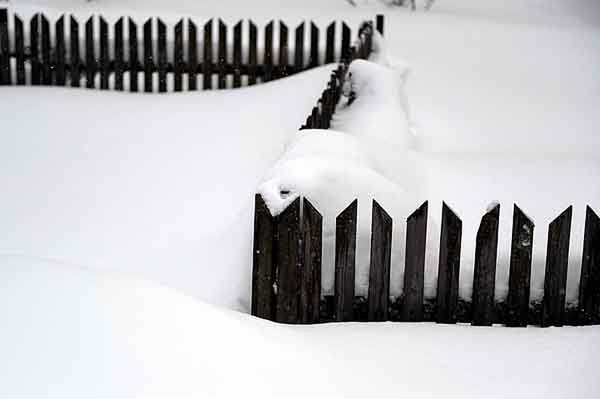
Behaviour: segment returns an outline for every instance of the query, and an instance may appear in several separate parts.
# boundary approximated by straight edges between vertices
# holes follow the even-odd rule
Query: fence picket
[[[274,285],[275,281],[274,256],[274,240],[275,228],[274,219],[260,194],[255,194],[255,206],[253,256],[252,291],[251,308],[251,314],[258,317],[274,321],[275,311]]]
[[[472,309],[473,313],[472,320],[472,325],[483,326],[492,326],[494,319],[494,305],[495,283],[497,260],[498,234],[500,211],[500,205],[497,204],[483,216],[477,234],[475,256],[475,262],[473,282]]]
[[[183,42],[183,18],[174,26],[174,47],[173,60],[174,82],[174,91],[178,92],[182,91],[183,87],[183,69],[184,65]]]
[[[278,69],[277,78],[281,78],[289,76],[288,65],[288,60],[289,56],[288,51],[289,51],[288,44],[288,29],[286,25],[280,20],[279,27],[279,54]]]
[[[66,54],[65,44],[64,25],[64,16],[61,15],[55,24],[55,84],[59,86],[64,86],[66,83],[65,56]]]
[[[50,40],[51,42],[50,33],[49,22],[45,15],[41,13],[41,47],[42,63],[41,67],[42,71],[42,85],[52,85],[52,74],[50,52]]]
[[[85,34],[86,56],[86,62],[85,66],[86,74],[86,88],[94,88],[95,84],[94,80],[95,76],[96,68],[96,63],[94,49],[94,28],[93,17],[91,17],[86,21],[85,28]]]
[[[294,64],[294,72],[297,73],[303,70],[304,66],[304,27],[305,23],[303,22],[295,29],[295,41]]]
[[[158,89],[161,94],[167,91],[167,70],[168,66],[167,45],[166,43],[167,39],[166,27],[163,21],[159,18],[157,19],[158,41],[158,58],[157,62],[158,72]]]
[[[133,20],[130,17],[128,21],[129,35],[129,65],[130,92],[138,92],[138,78],[139,64],[138,47],[137,26]]]
[[[509,290],[507,300],[507,304],[506,325],[510,327],[523,327],[528,324],[529,318],[530,287],[533,243],[534,223],[523,212],[517,205],[514,205],[513,217],[512,238],[510,261],[509,284]]]
[[[218,63],[217,67],[218,73],[218,89],[225,89],[227,86],[226,63],[227,63],[227,27],[221,19],[219,19],[218,53]]]
[[[311,21],[311,32],[310,37],[311,41],[310,50],[309,67],[315,67],[319,65],[319,30],[315,23]]]
[[[212,75],[213,71],[212,62],[213,47],[212,38],[212,19],[205,23],[204,28],[204,32],[203,39],[204,43],[203,56],[202,66],[203,82],[203,90],[207,90],[212,88]]]
[[[299,277],[299,272],[302,268],[300,255],[300,198],[298,198],[277,217],[276,224],[276,252],[277,262],[276,285],[276,314],[275,321],[283,323],[298,323],[299,319],[299,290],[300,282]]]
[[[79,24],[75,18],[71,14],[70,19],[70,52],[69,56],[70,68],[70,83],[72,87],[80,87],[81,81],[80,67],[81,63],[80,54],[79,29]]]
[[[439,263],[437,293],[437,310],[436,321],[439,323],[454,324],[457,320],[457,312],[459,281],[461,245],[462,233],[462,222],[450,208],[443,202],[441,231]]]
[[[321,270],[322,254],[322,228],[323,220],[322,216],[305,197],[303,201],[302,224],[302,242],[303,268],[301,269],[300,302],[299,318],[301,323],[307,324],[318,323],[320,319]]]
[[[17,85],[25,85],[26,83],[25,67],[24,34],[23,27],[23,23],[20,17],[19,18],[15,13],[14,17],[15,33],[15,43],[16,65],[16,81]]]
[[[380,205],[373,199],[372,212],[371,243],[370,266],[368,296],[368,321],[388,321],[388,316],[390,285],[391,248],[392,236],[392,219]]]
[[[144,58],[144,92],[153,92],[153,83],[154,61],[153,48],[152,25],[152,19],[148,19],[143,26],[143,36]]]
[[[403,294],[404,298],[401,317],[403,321],[419,322],[423,320],[424,278],[424,271],[426,248],[427,225],[428,213],[428,202],[424,202],[407,220],[406,245],[405,261],[404,284]]]
[[[591,207],[587,206],[586,211],[586,216],[584,242],[579,291],[579,321],[583,324],[600,324],[600,219]]]
[[[257,68],[257,28],[255,24],[249,19],[249,32],[248,65],[248,85],[252,85],[256,84]]]
[[[100,31],[100,86],[100,90],[107,90],[109,87],[110,62],[109,57],[108,30],[108,26],[106,22],[101,15],[99,19]]]
[[[567,278],[568,260],[570,235],[572,216],[572,208],[571,206],[558,217],[549,225],[547,252],[543,302],[542,305],[542,327],[555,326],[562,326],[564,323],[566,282]]]
[[[266,25],[265,30],[264,57],[263,60],[264,67],[263,80],[265,82],[271,81],[273,78],[273,26],[274,24],[272,20]]]
[[[124,60],[124,48],[123,25],[123,17],[119,18],[114,27],[114,53],[115,57],[114,70],[115,70],[114,85],[115,89],[121,91],[124,89],[123,80],[123,76],[125,67]]]
[[[333,22],[326,28],[326,48],[325,63],[333,63],[335,59],[335,22]]]
[[[344,22],[342,24],[342,35],[341,54],[341,58],[344,62],[344,60],[349,60],[350,56],[350,45],[351,31],[349,26]]]
[[[198,59],[197,36],[197,28],[195,23],[190,19],[188,19],[188,90],[197,90],[197,81]]]
[[[335,286],[334,290],[335,316],[335,321],[350,321],[354,319],[353,310],[355,275],[356,230],[357,226],[357,209],[358,201],[354,200],[336,219],[335,268]]]
[[[238,22],[234,27],[234,36],[233,59],[233,87],[237,88],[241,86],[241,75],[242,53],[242,21],[238,21]]]
[[[379,13],[376,17],[376,29],[379,33],[379,34],[383,36],[384,34],[384,15],[380,14]]]
[[[10,47],[8,24],[8,16],[7,9],[1,7],[0,12],[0,85],[11,85]]]

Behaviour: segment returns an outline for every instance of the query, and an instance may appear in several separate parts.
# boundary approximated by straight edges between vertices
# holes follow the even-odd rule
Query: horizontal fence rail
[[[111,25],[100,14],[79,22],[74,16],[62,16],[52,23],[43,13],[35,14],[28,23],[15,14],[10,27],[7,9],[0,9],[0,85],[48,85],[151,92],[234,88],[282,78],[321,65],[338,61],[350,52],[350,29],[345,22],[332,21],[323,32],[313,21],[303,22],[292,30],[282,21],[271,21],[264,28],[260,43],[257,25],[250,20],[237,22],[232,28],[221,20],[209,20],[202,26],[189,19],[181,19],[171,29],[159,18],[151,18],[138,25],[132,18],[121,17]],[[377,16],[378,23],[383,30],[383,16]],[[341,34],[335,34],[341,25]]]
[[[424,271],[426,248],[428,205],[427,201],[407,219],[404,282],[403,296],[392,302],[390,295],[390,265],[393,220],[375,200],[372,205],[371,247],[368,298],[355,297],[355,269],[358,201],[354,201],[336,217],[334,296],[323,296],[321,287],[323,215],[305,198],[298,198],[278,216],[272,216],[261,196],[257,194],[255,199],[254,248],[252,287],[252,315],[282,323],[307,324],[334,321],[401,321],[414,322],[431,321],[450,324],[460,322],[480,326],[503,324],[510,327],[524,327],[528,325],[553,326],[600,324],[600,217],[588,206],[586,212],[583,257],[579,288],[579,303],[577,308],[566,308],[565,297],[572,215],[573,210],[571,206],[549,224],[543,298],[541,303],[531,302],[530,290],[534,224],[518,206],[514,205],[509,278],[509,291],[506,301],[495,301],[495,286],[500,208],[499,204],[492,206],[482,218],[476,237],[472,299],[470,303],[459,298],[459,283],[462,234],[462,221],[444,202],[442,209],[437,288],[436,299],[424,299]]]

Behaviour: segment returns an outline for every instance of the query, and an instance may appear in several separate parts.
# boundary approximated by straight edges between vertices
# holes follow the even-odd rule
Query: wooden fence
[[[566,309],[565,297],[572,213],[571,206],[549,224],[543,301],[532,304],[530,290],[534,224],[515,204],[513,215],[512,246],[510,258],[509,291],[505,302],[495,302],[495,283],[500,205],[496,205],[483,216],[476,238],[476,244],[472,299],[470,303],[458,298],[462,231],[462,221],[447,205],[443,203],[440,241],[437,298],[424,299],[424,269],[426,249],[428,206],[427,201],[407,219],[404,283],[403,295],[394,302],[390,299],[390,283],[392,219],[377,202],[373,200],[368,298],[355,297],[355,264],[358,202],[354,200],[336,219],[334,295],[325,297],[321,293],[322,215],[306,198],[298,198],[277,217],[273,217],[260,195],[256,195],[255,204],[253,274],[252,279],[252,315],[283,323],[316,323],[330,321],[434,321],[440,323],[469,323],[480,326],[499,324],[514,327],[531,325],[552,326],[600,324],[600,219],[591,208],[587,207],[578,309]]]
[[[359,29],[357,39],[354,45],[350,46],[349,37],[343,39],[342,48],[347,50],[341,54],[341,58],[338,67],[331,73],[331,77],[316,104],[311,111],[308,116],[305,123],[300,128],[300,130],[309,129],[329,129],[335,109],[341,97],[344,85],[351,77],[348,73],[349,64],[356,59],[368,59],[372,51],[373,35],[373,22],[364,22]],[[383,15],[378,15],[376,19],[376,29],[382,36],[384,29],[384,19]],[[353,93],[349,93],[349,103],[353,102]]]
[[[10,30],[7,9],[0,9],[0,85],[49,85],[137,91],[160,92],[189,90],[237,87],[264,82],[294,74],[322,64],[335,62],[350,52],[351,30],[345,22],[341,22],[341,34],[336,35],[336,21],[332,22],[326,27],[324,57],[321,53],[321,31],[314,22],[302,23],[295,28],[293,42],[287,25],[280,21],[278,25],[278,48],[274,48],[275,21],[271,21],[265,26],[262,47],[258,43],[258,27],[251,21],[238,21],[231,31],[222,20],[205,22],[199,33],[196,23],[189,19],[181,19],[173,28],[172,38],[168,37],[167,26],[160,18],[150,18],[143,23],[141,35],[137,24],[130,18],[119,18],[109,31],[109,25],[102,16],[88,18],[83,26],[73,17],[62,16],[53,24],[55,29],[51,32],[51,23],[44,14],[35,14],[29,22],[28,30],[21,18],[16,13]],[[383,16],[377,16],[378,23],[383,30]],[[305,43],[305,28],[309,39]]]

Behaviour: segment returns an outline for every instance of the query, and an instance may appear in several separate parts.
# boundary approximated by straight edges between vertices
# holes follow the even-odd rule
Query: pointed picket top
[[[442,208],[442,220],[440,238],[440,245],[437,292],[437,310],[436,321],[439,323],[456,323],[457,319],[457,312],[460,266],[461,245],[462,237],[462,221],[450,207],[443,201]]]
[[[320,319],[321,274],[322,262],[322,243],[323,217],[308,199],[304,198],[302,202],[302,229],[303,235],[302,248],[302,252],[303,267],[301,271],[300,298],[300,323],[317,323]]]
[[[299,245],[300,241],[300,204],[301,200],[298,196],[276,219],[276,229],[277,233],[275,246],[277,263],[276,284],[276,322],[297,324],[300,320],[299,315],[299,299],[300,278],[299,271],[302,270],[302,262]]]
[[[368,297],[368,319],[371,321],[388,321],[388,316],[390,285],[391,252],[392,236],[392,226],[393,222],[391,217],[377,201],[373,199],[372,208],[371,246]]]
[[[350,321],[354,319],[353,308],[355,281],[356,228],[357,226],[357,213],[358,201],[356,198],[349,206],[336,217],[335,256],[335,285],[334,289],[335,317],[335,321]]]
[[[586,208],[586,215],[584,239],[584,245],[580,280],[579,305],[579,320],[581,324],[600,324],[600,218],[589,205]]]
[[[403,298],[404,297],[401,317],[403,321],[419,322],[423,320],[424,278],[424,270],[426,250],[427,225],[428,213],[428,201],[426,201],[407,218],[405,264]]]

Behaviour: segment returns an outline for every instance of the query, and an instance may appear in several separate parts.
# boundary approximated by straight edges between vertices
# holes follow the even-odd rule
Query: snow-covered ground
[[[597,398],[600,390],[594,370],[598,368],[600,332],[599,328],[518,329],[402,324],[351,324],[301,327],[279,326],[225,309],[249,311],[253,196],[257,189],[270,194],[275,211],[291,199],[277,198],[280,186],[308,196],[325,215],[324,264],[332,264],[332,224],[337,213],[355,197],[359,196],[359,294],[365,287],[371,197],[375,196],[395,219],[392,294],[401,293],[403,220],[427,198],[430,202],[426,295],[434,295],[441,200],[447,200],[464,221],[461,296],[469,297],[475,231],[489,201],[501,201],[498,297],[505,296],[512,206],[515,201],[535,220],[533,296],[541,297],[547,223],[570,204],[575,206],[567,298],[576,300],[585,204],[600,210],[600,134],[600,74],[600,8],[594,0],[513,0],[493,3],[470,0],[438,0],[430,12],[411,13],[374,2],[354,8],[345,1],[223,1],[44,1],[12,0],[11,5],[24,14],[44,8],[54,12],[99,10],[117,14],[224,16],[229,17],[346,19],[353,25],[381,10],[387,13],[385,47],[377,55],[377,64],[364,62],[352,65],[358,98],[350,107],[339,106],[330,132],[296,132],[319,95],[333,66],[327,66],[283,80],[233,91],[151,95],[50,88],[1,88],[0,98],[0,258],[0,354],[0,396],[14,398],[53,397],[187,397],[286,396],[371,397],[374,392],[414,397]],[[324,289],[331,289],[332,273],[324,273]],[[314,385],[294,382],[296,375],[306,376]]]

